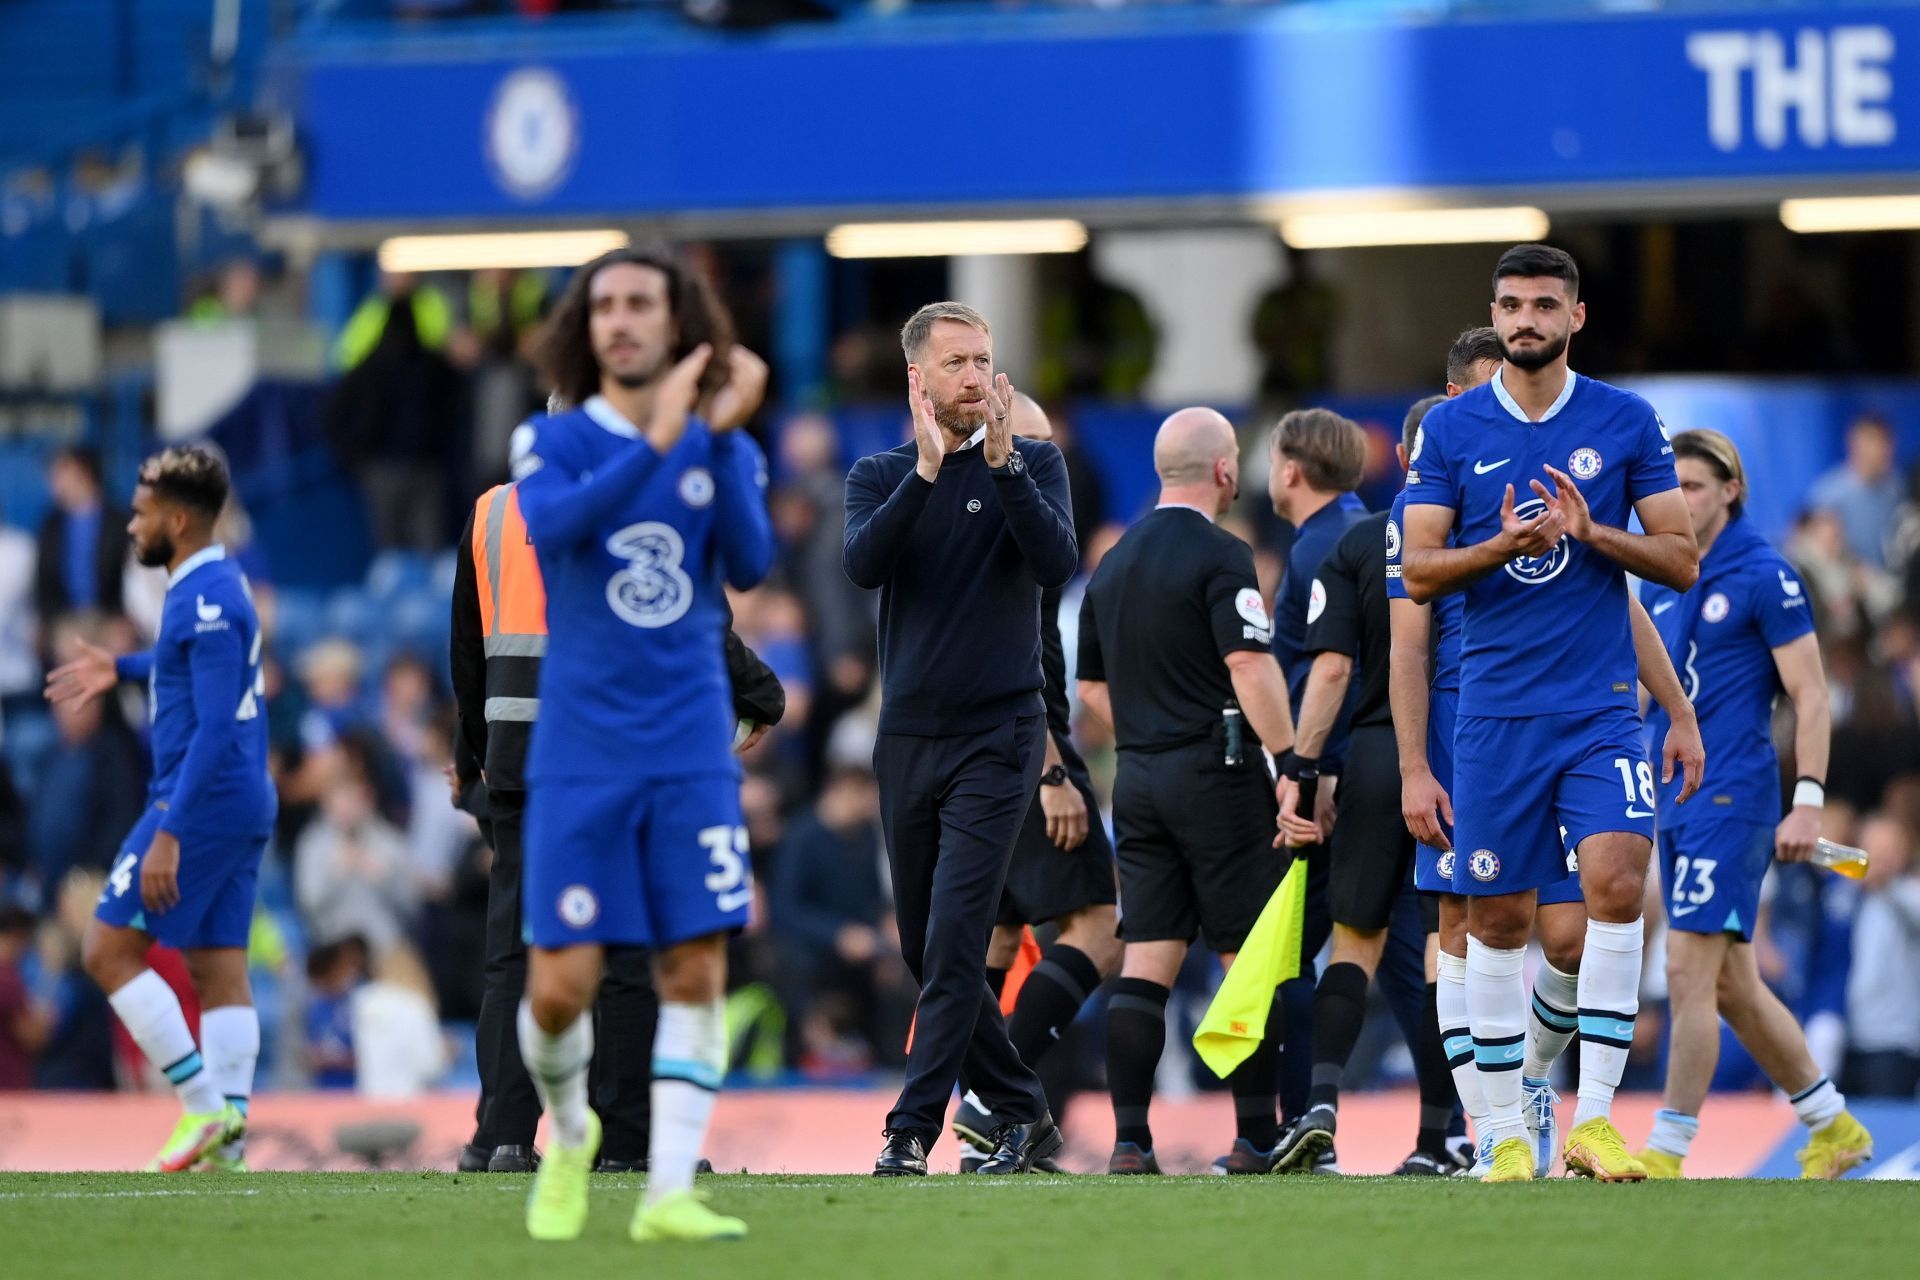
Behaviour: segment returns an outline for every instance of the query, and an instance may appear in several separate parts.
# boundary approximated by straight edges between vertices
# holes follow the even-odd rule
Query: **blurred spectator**
[[[4,898],[11,883],[29,868],[29,856],[26,827],[28,810],[14,782],[7,758],[0,754],[0,898]]]
[[[388,327],[393,313],[400,310],[411,314],[418,339],[426,347],[438,351],[446,347],[452,330],[451,309],[444,294],[437,287],[421,285],[412,273],[382,273],[377,291],[358,306],[336,339],[332,354],[335,367],[344,373],[355,368],[374,351]]]
[[[1869,868],[1854,925],[1853,965],[1847,989],[1849,1040],[1845,1089],[1859,1096],[1912,1098],[1920,1084],[1920,878],[1912,873],[1914,833],[1893,816],[1874,815],[1861,824],[1860,843],[1869,855]]]
[[[54,1021],[36,1067],[36,1087],[52,1090],[112,1090],[116,1084],[113,1035],[114,1019],[105,995],[81,967],[81,941],[105,882],[99,871],[75,869],[59,885],[51,917],[42,924],[36,946],[38,964],[37,991],[50,1009]]]
[[[308,955],[304,1055],[312,1087],[325,1090],[353,1089],[355,1083],[356,1067],[352,1004],[353,994],[368,977],[368,951],[365,939],[352,934],[315,947]]]
[[[27,840],[36,881],[46,890],[61,882],[72,867],[110,868],[126,835],[143,812],[151,758],[127,724],[117,699],[103,698],[82,705],[70,703],[52,709],[57,741],[42,768],[27,824]],[[84,623],[66,623],[56,630],[54,659],[60,663],[75,654]]]
[[[801,603],[822,689],[821,717],[829,722],[864,694],[872,675],[874,635],[871,595],[848,581],[843,565],[845,530],[845,478],[837,430],[823,414],[802,414],[788,421],[780,435],[778,453],[784,478],[770,503],[782,549],[784,576]],[[791,717],[795,726],[808,723],[804,709]]]
[[[416,952],[402,943],[385,949],[373,962],[372,979],[353,990],[349,1001],[356,1091],[363,1096],[391,1099],[419,1096],[444,1074],[451,1060],[447,1041],[441,1030],[428,975]]]
[[[361,770],[343,763],[323,789],[318,815],[299,836],[294,857],[296,899],[312,937],[326,942],[358,934],[376,951],[383,951],[407,936],[418,897],[404,837],[377,812],[373,787]]]
[[[469,489],[476,492],[507,479],[509,446],[512,431],[543,405],[530,365],[523,357],[524,345],[546,310],[549,288],[545,273],[491,269],[474,272],[466,294],[466,327],[457,331],[450,349],[458,363],[472,372],[472,446],[467,469]]]
[[[54,1020],[52,1011],[34,997],[25,980],[22,963],[34,940],[35,920],[32,914],[17,906],[0,906],[0,1093],[23,1090],[33,1086],[33,1062],[52,1035]]]
[[[68,447],[53,454],[46,476],[54,507],[40,525],[34,605],[43,627],[74,610],[93,609],[110,614],[123,611],[123,576],[128,560],[127,513],[106,502],[99,456],[92,448]]]
[[[878,789],[870,771],[842,766],[832,773],[811,814],[796,821],[781,844],[774,865],[769,907],[780,949],[780,991],[800,1034],[803,1070],[866,1066],[873,1048],[876,1007],[898,949],[890,934],[891,915],[879,827]],[[863,1057],[857,1064],[849,1061],[848,1039],[857,1039]]]
[[[1869,414],[1856,419],[1847,432],[1845,461],[1817,479],[1809,492],[1808,504],[1813,510],[1832,514],[1843,526],[1847,547],[1861,561],[1877,570],[1886,568],[1888,543],[1904,494],[1904,486],[1895,469],[1895,444],[1891,428],[1882,418]]]
[[[258,315],[262,280],[259,266],[252,258],[232,259],[220,268],[212,288],[189,306],[185,317],[196,324],[211,325],[254,318]]]
[[[445,545],[444,513],[448,464],[464,421],[465,390],[459,374],[440,349],[445,345],[445,316],[437,342],[421,331],[418,297],[401,293],[383,311],[383,321],[372,349],[346,372],[334,388],[326,408],[326,432],[343,464],[359,478],[376,547],[433,552]]]
[[[1822,636],[1857,636],[1885,619],[1900,604],[1900,582],[1887,571],[1861,558],[1849,544],[1845,526],[1838,512],[1817,509],[1803,515],[1788,536],[1784,551],[1813,591]]]

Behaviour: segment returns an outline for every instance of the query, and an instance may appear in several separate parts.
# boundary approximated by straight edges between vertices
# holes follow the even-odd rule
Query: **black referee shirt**
[[[1388,598],[1386,592],[1386,528],[1390,513],[1382,512],[1366,517],[1345,532],[1319,568],[1314,585],[1316,599],[1324,598],[1324,605],[1308,625],[1302,653],[1334,652],[1355,659],[1357,689],[1352,724],[1356,727],[1392,724],[1388,688],[1390,635]]]
[[[1077,678],[1108,683],[1118,749],[1157,752],[1213,739],[1219,732],[1223,710],[1236,702],[1224,655],[1240,650],[1263,652],[1271,645],[1272,627],[1260,595],[1251,548],[1193,508],[1162,506],[1143,518],[1103,557],[1086,590],[1080,617]],[[1249,727],[1246,740],[1249,751],[1257,744]]]

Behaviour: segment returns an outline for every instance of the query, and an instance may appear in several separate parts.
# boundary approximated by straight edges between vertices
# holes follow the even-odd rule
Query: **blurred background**
[[[270,714],[281,809],[251,949],[266,1031],[262,1086],[394,1095],[470,1089],[488,855],[442,783],[452,724],[445,670],[453,538],[474,495],[504,477],[508,434],[543,401],[522,352],[570,267],[625,239],[672,238],[714,279],[775,374],[757,433],[775,466],[771,505],[783,552],[768,584],[736,601],[740,632],[787,684],[788,720],[751,755],[744,793],[760,884],[754,927],[736,944],[731,1024],[742,1078],[765,1085],[873,1083],[898,1064],[914,991],[894,947],[872,777],[873,602],[840,572],[843,476],[852,459],[905,438],[899,324],[921,302],[957,296],[991,318],[999,366],[1047,408],[1068,461],[1087,569],[1153,497],[1149,439],[1168,408],[1208,402],[1239,422],[1249,449],[1239,530],[1256,548],[1269,594],[1290,532],[1266,506],[1264,429],[1286,408],[1322,403],[1366,423],[1377,445],[1364,496],[1377,509],[1400,485],[1390,446],[1408,403],[1439,388],[1448,342],[1487,317],[1490,266],[1505,244],[1545,238],[1577,255],[1590,314],[1573,365],[1647,394],[1672,428],[1717,427],[1745,450],[1754,518],[1797,564],[1815,595],[1836,720],[1828,835],[1872,852],[1864,885],[1798,866],[1777,874],[1757,945],[1764,966],[1849,1092],[1912,1095],[1920,1075],[1920,920],[1910,871],[1920,811],[1920,5],[1675,0],[1317,0],[1265,3],[998,0],[0,0],[0,902],[0,1089],[145,1090],[154,1083],[77,963],[79,933],[146,783],[140,690],[83,714],[48,714],[40,677],[81,636],[129,649],[149,638],[164,582],[129,563],[122,529],[134,466],[159,442],[206,437],[230,458],[237,494],[222,534],[249,570],[271,636]],[[1098,1001],[1054,1069],[1054,1088],[1099,1087]],[[1407,1079],[1407,1054],[1377,1017],[1354,1073],[1379,1085]],[[1643,1014],[1630,1086],[1659,1086],[1664,1019]],[[1210,1083],[1176,1050],[1161,1072],[1174,1097]],[[1720,1087],[1763,1087],[1729,1038]],[[1184,991],[1189,1026],[1212,981],[1198,963]],[[1107,744],[1082,723],[1086,752],[1110,776]],[[1646,1010],[1660,1009],[1660,963],[1649,962]]]

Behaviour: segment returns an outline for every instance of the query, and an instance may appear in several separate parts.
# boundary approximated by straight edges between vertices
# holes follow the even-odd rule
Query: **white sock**
[[[250,1005],[231,1005],[204,1010],[201,1019],[201,1040],[207,1069],[226,1102],[236,1107],[244,1117],[248,1114],[256,1064],[260,1046],[260,1026],[256,1009]],[[222,1153],[231,1157],[243,1147],[244,1138],[223,1146]]]
[[[1523,973],[1526,948],[1495,949],[1469,936],[1465,987],[1477,1068],[1488,1111],[1487,1135],[1494,1144],[1527,1136],[1522,1113],[1521,1070],[1524,1049],[1527,1001]]]
[[[1845,1098],[1826,1075],[1822,1075],[1817,1081],[1791,1098],[1791,1103],[1801,1123],[1811,1131],[1816,1131],[1824,1127],[1844,1111],[1846,1104]]]
[[[1648,1143],[1650,1148],[1683,1159],[1689,1153],[1691,1141],[1699,1134],[1699,1118],[1668,1109],[1662,1109],[1655,1113],[1654,1124]]]
[[[1594,1118],[1607,1118],[1629,1055],[1637,1012],[1643,953],[1644,927],[1642,919],[1623,924],[1589,920],[1578,986],[1578,1015],[1581,1046],[1576,1126]]]
[[[1436,1001],[1438,1021],[1444,1049],[1461,1104],[1471,1124],[1476,1142],[1486,1134],[1487,1105],[1475,1062],[1467,1008],[1466,986],[1466,959],[1442,952],[1438,956]]]
[[[149,968],[108,996],[111,1006],[147,1058],[166,1074],[187,1112],[195,1114],[218,1113],[225,1107],[220,1091],[195,1044],[177,997],[165,981]]]
[[[661,1003],[655,1038],[652,1065],[650,1154],[645,1202],[652,1205],[670,1193],[690,1189],[729,1056],[723,999],[700,1003]]]
[[[1527,1049],[1522,1076],[1528,1080],[1543,1081],[1548,1080],[1553,1062],[1559,1057],[1578,1030],[1578,975],[1563,972],[1544,962],[1536,974],[1531,1003]]]
[[[588,1073],[594,1045],[591,1017],[583,1013],[558,1035],[547,1034],[535,1021],[529,1001],[523,1000],[518,1008],[518,1032],[522,1057],[552,1127],[554,1142],[563,1147],[577,1148],[586,1144],[588,1128]]]

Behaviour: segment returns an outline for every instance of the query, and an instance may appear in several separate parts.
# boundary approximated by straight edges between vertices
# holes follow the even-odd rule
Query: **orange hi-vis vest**
[[[539,711],[539,669],[548,641],[544,584],[521,512],[514,484],[492,487],[476,501],[471,545],[484,639],[487,743],[484,767],[489,787],[501,790],[525,789],[525,765],[532,727]]]

